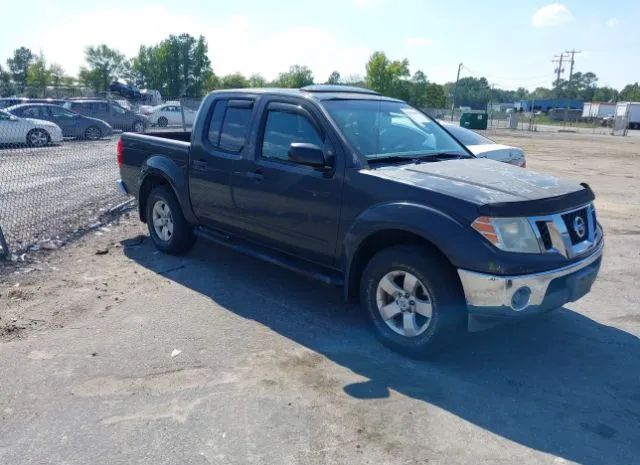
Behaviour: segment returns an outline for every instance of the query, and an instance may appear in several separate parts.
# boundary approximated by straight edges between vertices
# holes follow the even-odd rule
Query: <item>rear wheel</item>
[[[434,353],[453,341],[464,331],[467,314],[462,289],[456,273],[447,260],[438,253],[425,247],[409,245],[402,245],[385,249],[372,258],[363,274],[361,284],[361,301],[373,325],[376,334],[383,344],[401,353],[418,358],[427,356]]]
[[[168,126],[168,119],[165,117],[160,117],[157,122],[158,126],[163,128]]]
[[[89,126],[85,131],[84,135],[85,139],[92,140],[97,140],[101,138],[102,138],[102,132],[100,128],[96,126]]]
[[[144,132],[145,128],[145,124],[141,121],[137,121],[132,125],[133,132],[139,133]]]
[[[180,254],[189,250],[195,242],[195,237],[191,226],[184,217],[179,204],[173,192],[166,186],[158,186],[151,191],[146,203],[146,217],[149,233],[156,247],[163,252],[170,254]]]
[[[50,141],[50,137],[47,131],[37,128],[30,131],[27,135],[26,141],[28,146],[33,147],[42,147],[48,145]]]

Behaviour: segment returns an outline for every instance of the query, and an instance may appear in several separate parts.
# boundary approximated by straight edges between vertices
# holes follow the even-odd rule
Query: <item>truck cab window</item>
[[[215,104],[211,118],[209,124],[208,134],[207,139],[214,147],[218,147],[220,142],[220,130],[222,122],[226,108],[226,100],[218,100]]]
[[[232,107],[228,105],[222,124],[220,136],[219,147],[225,150],[236,152],[242,149],[244,145],[247,132],[252,112],[252,108]]]
[[[284,160],[288,160],[288,152],[290,144],[295,142],[310,143],[322,148],[323,144],[323,139],[309,120],[303,115],[288,112],[272,110],[268,112],[262,144],[262,157],[267,158]]]

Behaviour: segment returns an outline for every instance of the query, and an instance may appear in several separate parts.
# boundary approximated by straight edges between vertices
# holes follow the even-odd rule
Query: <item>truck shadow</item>
[[[356,306],[343,304],[340,292],[275,267],[216,246],[200,243],[187,257],[170,257],[154,253],[149,240],[123,240],[124,253],[140,265],[203,295],[235,314],[255,321],[364,377],[367,381],[344,386],[344,393],[358,399],[385,398],[391,390],[439,407],[492,433],[530,448],[575,462],[590,465],[636,463],[640,456],[640,342],[638,338],[614,327],[604,325],[565,308],[524,324],[505,326],[469,336],[460,346],[430,361],[413,361],[393,353],[379,344]]]

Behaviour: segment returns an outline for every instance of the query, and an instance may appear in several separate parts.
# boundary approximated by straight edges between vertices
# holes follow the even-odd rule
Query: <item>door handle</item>
[[[194,160],[192,163],[192,167],[197,170],[202,171],[206,171],[208,168],[208,164],[206,161],[198,160]]]
[[[261,169],[258,169],[252,172],[246,172],[246,176],[249,178],[254,180],[258,182],[263,180],[265,178]]]

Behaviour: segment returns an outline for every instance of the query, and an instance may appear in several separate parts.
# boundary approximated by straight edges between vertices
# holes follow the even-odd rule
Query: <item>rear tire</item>
[[[133,124],[132,129],[132,131],[137,133],[141,133],[144,132],[145,128],[145,124],[141,121],[137,121]]]
[[[168,254],[182,254],[188,251],[195,243],[195,237],[192,226],[185,219],[179,204],[172,190],[166,186],[158,186],[152,190],[146,202],[146,217],[149,233],[156,247],[161,251]]]
[[[373,257],[363,272],[360,286],[361,302],[374,328],[376,335],[382,343],[393,350],[414,358],[423,358],[434,354],[455,341],[465,332],[467,320],[467,312],[462,288],[455,270],[444,256],[430,248],[412,245],[399,245],[383,250]]]
[[[102,138],[102,132],[100,128],[96,126],[89,126],[85,131],[84,135],[85,139],[90,140],[98,140]]]

